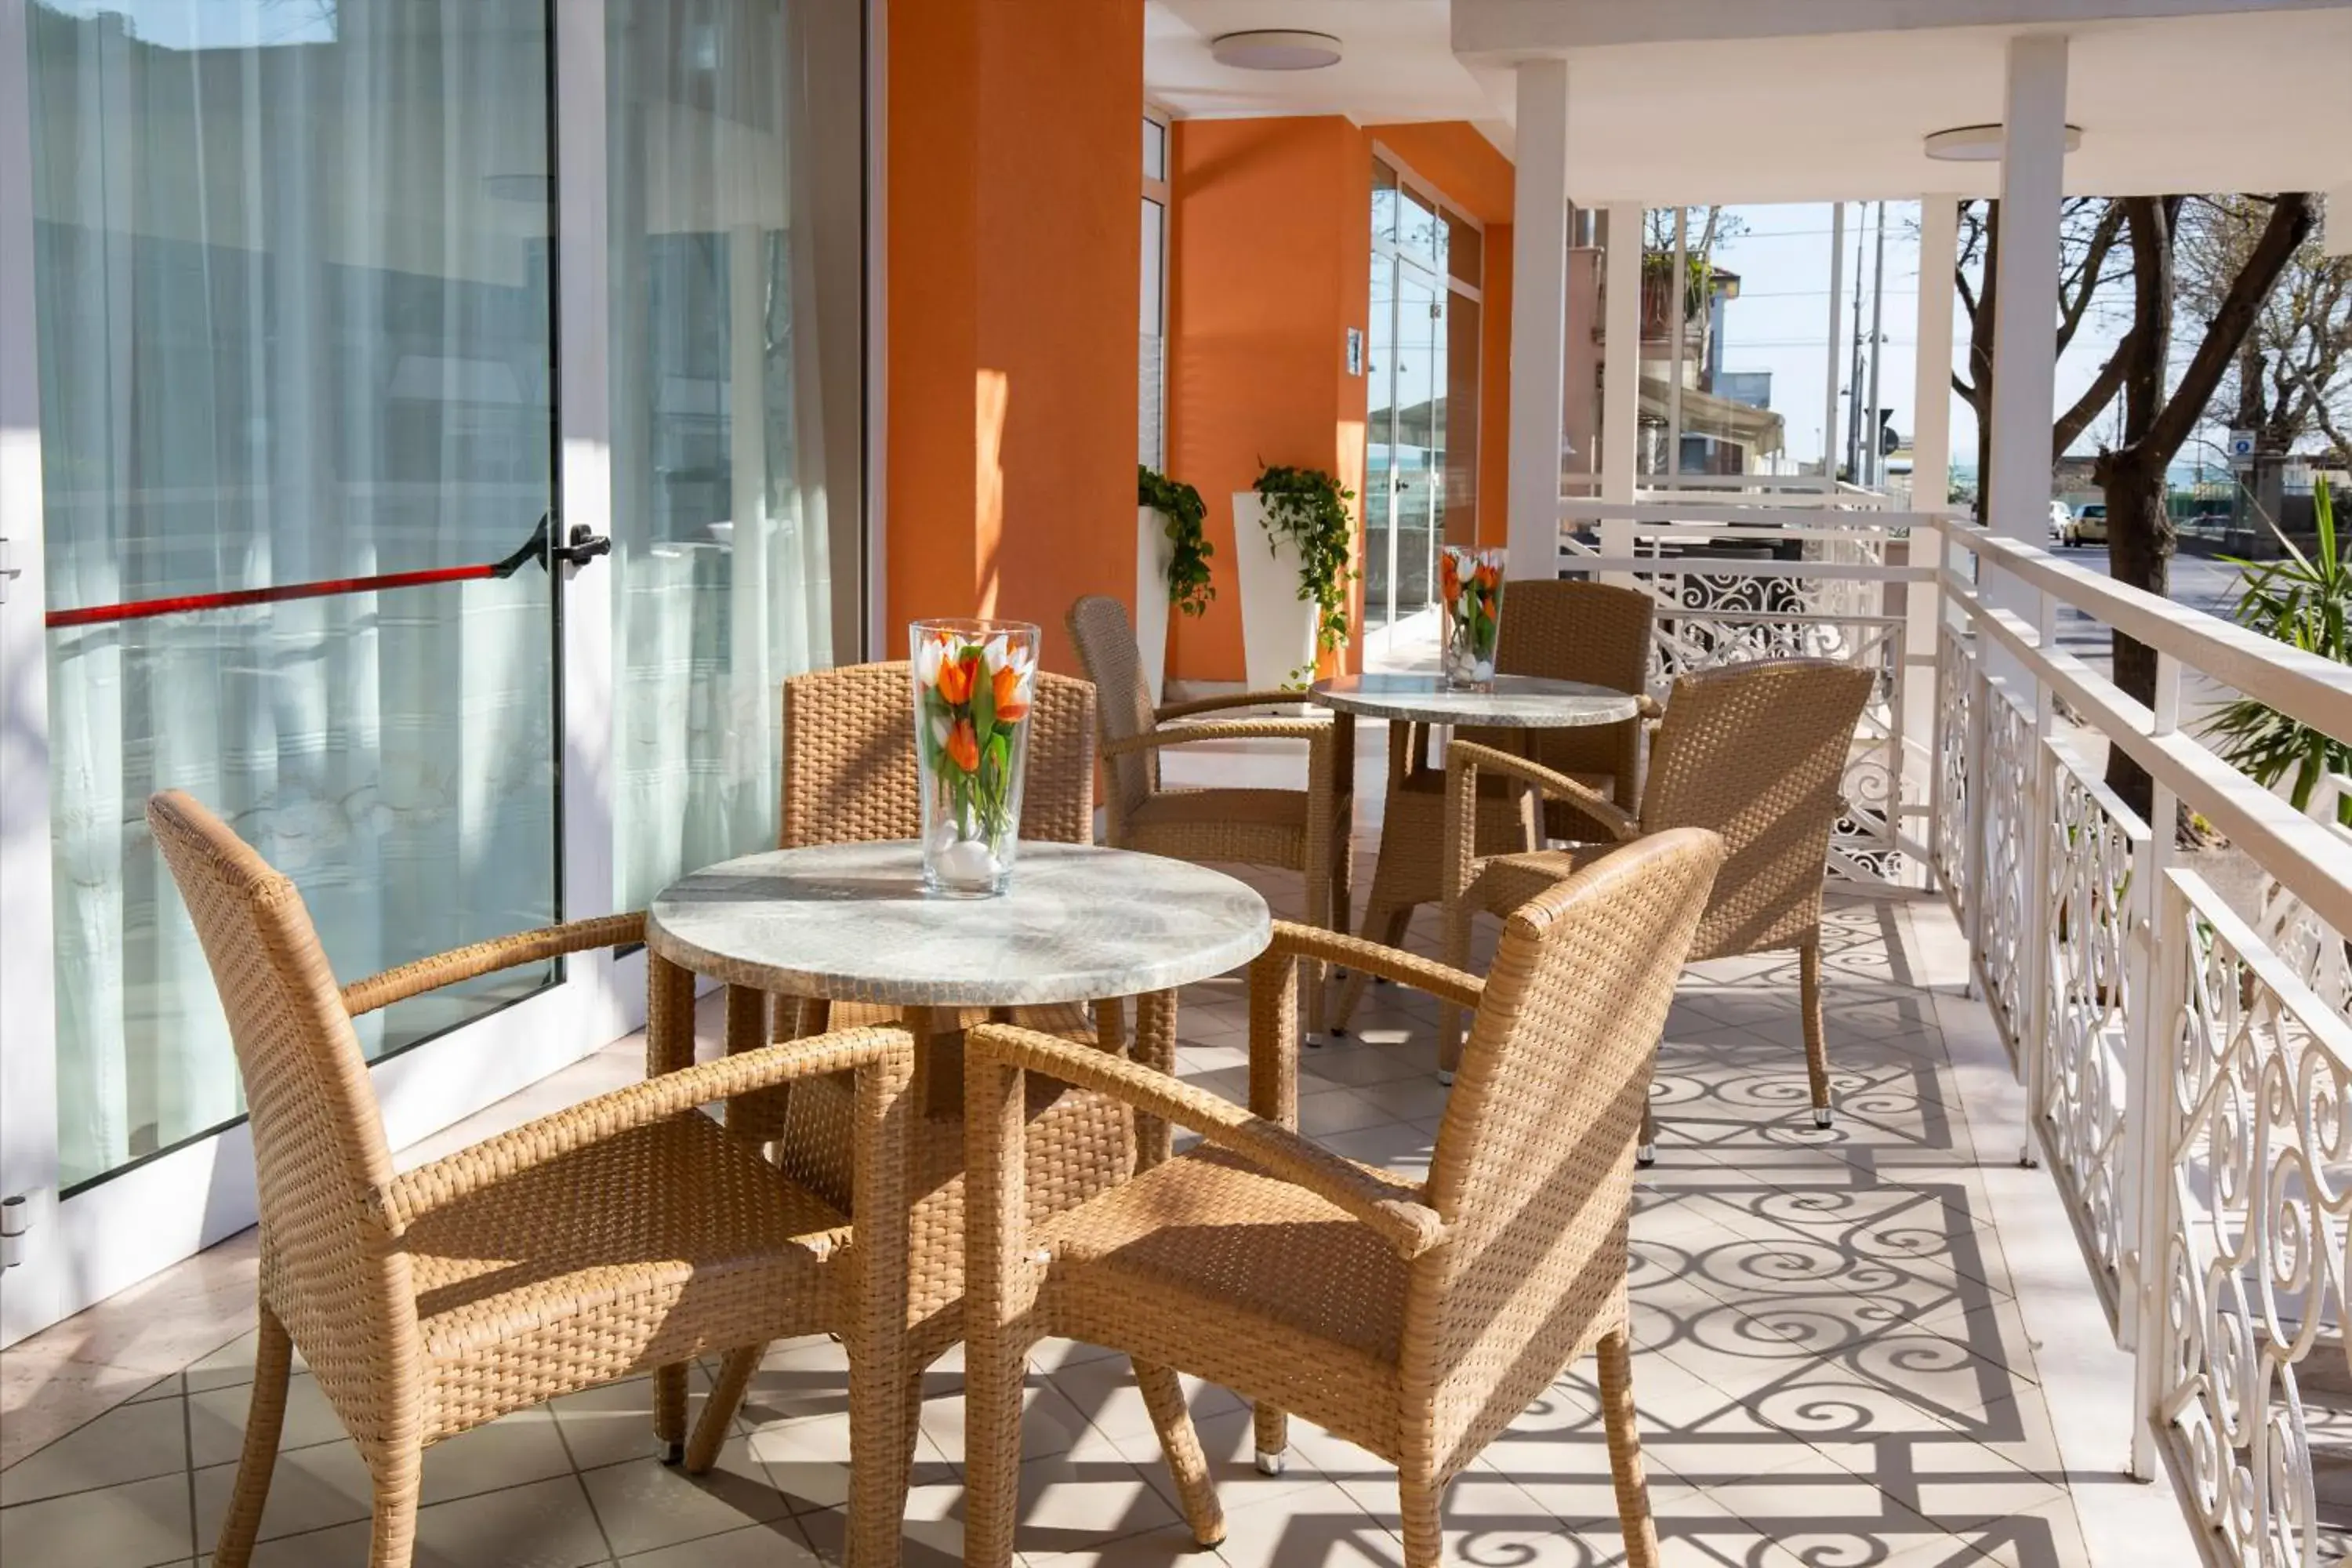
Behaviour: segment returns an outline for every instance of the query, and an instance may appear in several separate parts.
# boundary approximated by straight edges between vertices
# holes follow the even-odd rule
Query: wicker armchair
[[[293,1346],[299,1345],[323,1394],[354,1440],[374,1482],[372,1568],[398,1568],[412,1559],[423,1448],[518,1408],[719,1349],[813,1331],[838,1331],[849,1344],[853,1444],[893,1453],[905,1442],[894,1305],[905,1295],[900,1097],[911,1073],[911,1044],[903,1030],[856,1030],[730,1057],[599,1097],[397,1175],[350,1017],[436,988],[512,966],[641,938],[641,916],[616,916],[520,934],[415,963],[339,991],[295,888],[208,811],[181,794],[151,800],[147,817],[192,916],[216,981],[248,1099],[261,1216],[258,1350],[241,1461],[213,1563],[239,1568],[249,1560],[275,1467]],[[836,1071],[854,1074],[857,1094],[858,1246],[839,1248],[849,1216],[785,1178],[695,1108],[762,1087]],[[887,1467],[866,1465],[852,1478],[854,1551],[861,1563],[897,1562],[898,1516]],[[728,1415],[710,1408],[694,1431],[693,1457],[707,1466],[729,1433]],[[683,1383],[674,1406],[658,1413],[674,1438],[684,1432]]]
[[[1582,681],[1639,695],[1644,690],[1651,659],[1654,600],[1648,592],[1587,582],[1530,579],[1507,584],[1496,665],[1503,673]],[[1389,772],[1381,841],[1360,932],[1367,941],[1402,946],[1414,908],[1443,899],[1444,770],[1427,765],[1428,734],[1421,724],[1389,725]],[[1529,731],[1460,729],[1454,737],[1524,754],[1630,809],[1637,798],[1642,731],[1639,718],[1614,724]],[[1519,811],[1513,793],[1495,779],[1479,792],[1478,844],[1482,851],[1504,852],[1521,842]],[[1596,837],[1572,804],[1560,803],[1547,809],[1547,833],[1554,838],[1588,839]],[[1343,1032],[1362,994],[1366,977],[1351,973],[1331,1017],[1335,1032]]]
[[[1234,862],[1299,871],[1305,878],[1307,922],[1315,927],[1345,929],[1349,909],[1352,758],[1339,754],[1339,729],[1327,717],[1292,719],[1260,716],[1177,725],[1169,721],[1219,710],[1299,702],[1298,692],[1243,693],[1152,707],[1126,607],[1117,598],[1090,595],[1074,603],[1066,621],[1097,696],[1102,754],[1108,767],[1108,838],[1110,845],[1195,862]],[[1171,745],[1254,738],[1299,739],[1307,744],[1306,790],[1230,787],[1169,789],[1160,784],[1160,752]],[[1323,996],[1309,966],[1307,1027],[1320,1029]]]
[[[1455,826],[1485,774],[1498,774],[1550,800],[1569,799],[1619,843],[1684,826],[1707,827],[1724,835],[1728,856],[1691,950],[1692,961],[1794,948],[1800,954],[1801,1011],[1811,1100],[1818,1126],[1832,1123],[1832,1099],[1822,1018],[1820,931],[1828,838],[1843,807],[1840,788],[1859,720],[1875,680],[1868,669],[1824,659],[1782,659],[1738,664],[1677,677],[1655,739],[1639,814],[1628,813],[1563,775],[1482,746],[1457,744],[1449,754],[1445,952],[1450,963],[1466,963],[1473,911],[1507,912],[1566,873],[1574,863],[1570,852],[1538,850],[1486,858],[1475,855]],[[1450,1009],[1441,1024],[1441,1073],[1454,1070],[1458,1026]],[[1645,1111],[1643,1147],[1645,1163],[1655,1140]]]
[[[1439,1560],[1442,1489],[1573,1362],[1597,1351],[1613,1480],[1633,1563],[1656,1563],[1634,1423],[1625,1264],[1634,1142],[1658,1032],[1723,847],[1713,833],[1662,834],[1631,849],[1591,853],[1578,873],[1512,914],[1486,982],[1389,949],[1286,924],[1254,970],[1251,1111],[1190,1085],[1027,1031],[991,1026],[973,1032],[967,1052],[970,1291],[966,1376],[966,1563],[998,1568],[1012,1557],[1024,1361],[1035,1339],[1062,1334],[1129,1352],[1196,1540],[1219,1542],[1224,1524],[1176,1378],[1181,1368],[1255,1399],[1261,1468],[1273,1468],[1286,1445],[1282,1410],[1294,1410],[1398,1465],[1407,1564],[1433,1568]],[[1477,1024],[1423,1184],[1416,1184],[1331,1154],[1297,1133],[1290,967],[1314,958],[1367,968],[1476,1009]],[[1022,1222],[1022,1088],[1032,1072],[1085,1084],[1204,1134],[1205,1143],[1039,1226]]]

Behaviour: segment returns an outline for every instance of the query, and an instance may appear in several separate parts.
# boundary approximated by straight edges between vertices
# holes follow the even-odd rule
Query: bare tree
[[[2203,334],[2168,395],[2167,382],[2176,305],[2176,258],[2182,196],[2122,198],[2132,260],[2133,324],[2115,355],[2122,369],[2124,411],[2121,445],[2100,451],[2095,470],[2108,507],[2110,574],[2118,581],[2164,596],[2176,540],[2167,504],[2167,473],[2242,353],[2283,273],[2312,231],[2315,213],[2306,194],[2245,198],[2267,208],[2266,216],[2203,317]],[[2113,634],[2113,676],[2120,689],[2143,703],[2153,703],[2156,687],[2155,651],[2118,631]],[[2106,782],[2145,818],[2152,810],[2152,782],[2124,747],[2110,749]]]
[[[1951,384],[1974,410],[1978,437],[1977,468],[1978,495],[1986,494],[1990,468],[1990,411],[1993,380],[1994,326],[2000,237],[2000,204],[1996,199],[1960,203],[1958,252],[1955,264],[1956,287],[1970,324],[1966,374],[1955,371]],[[2056,325],[2056,353],[2063,356],[2097,301],[2115,299],[2130,268],[2129,252],[2118,244],[2123,226],[2122,203],[2107,197],[2072,197],[2063,201],[2061,216],[2060,313]],[[2121,345],[2082,394],[2053,423],[2052,458],[2053,465],[2113,400],[2123,382]]]
[[[2329,257],[2315,237],[2307,237],[2293,253],[2218,388],[2210,416],[2253,433],[2258,460],[2292,452],[2309,437],[2318,436],[2336,462],[2352,462],[2352,441],[2347,440],[2347,405],[2352,405],[2352,257]],[[2182,309],[2198,320],[2210,320],[2220,310],[2266,226],[2272,205],[2258,196],[2191,197],[2180,211],[2176,270]]]

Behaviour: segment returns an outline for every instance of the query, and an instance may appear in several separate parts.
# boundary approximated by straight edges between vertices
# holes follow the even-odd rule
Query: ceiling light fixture
[[[1964,126],[1937,132],[1924,138],[1926,156],[1936,161],[1970,163],[1999,162],[2002,157],[2005,129],[2000,122]],[[2071,124],[2065,126],[2064,149],[2069,153],[2080,149],[2082,138],[2081,128]]]
[[[1312,31],[1285,30],[1249,30],[1221,35],[1211,41],[1211,56],[1219,63],[1234,68],[1273,71],[1310,70],[1338,64],[1342,57],[1341,41],[1334,36]]]

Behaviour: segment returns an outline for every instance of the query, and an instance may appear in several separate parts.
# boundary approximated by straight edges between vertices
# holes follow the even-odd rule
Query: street
[[[2175,603],[2229,620],[2238,594],[2238,571],[2232,566],[2206,557],[2178,554],[2171,563],[2168,598]],[[2058,627],[2060,647],[2105,672],[2110,658],[2110,637],[2104,627],[2078,611],[2063,609]],[[2109,568],[2105,546],[2060,548],[2051,545],[2053,556],[2104,576]]]

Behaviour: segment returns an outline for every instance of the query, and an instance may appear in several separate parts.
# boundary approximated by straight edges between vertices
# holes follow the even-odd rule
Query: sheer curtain
[[[779,805],[781,686],[785,677],[829,661],[832,643],[827,500],[818,380],[810,132],[803,0],[606,0],[614,502],[618,625],[616,853],[621,903],[641,905],[682,871],[775,842]]]
[[[493,560],[515,549],[550,504],[551,405],[544,7],[535,0],[36,0],[29,9],[47,596],[53,609]],[[142,825],[150,791],[182,787],[218,811],[300,886],[337,972],[346,977],[553,916],[555,858],[551,589],[535,565],[510,579],[133,620],[51,632],[49,651],[61,1157],[68,1185],[217,1126],[242,1108],[210,974]],[[394,1048],[543,982],[531,973],[366,1020],[370,1050]]]

